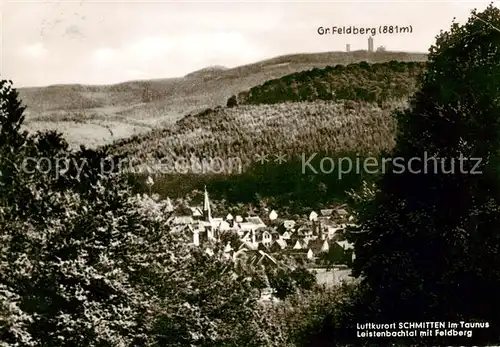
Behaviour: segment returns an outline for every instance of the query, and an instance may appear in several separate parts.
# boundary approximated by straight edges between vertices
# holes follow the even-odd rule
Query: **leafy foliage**
[[[217,248],[211,257],[201,249],[189,246],[182,234],[172,232],[167,222],[169,206],[143,196],[132,196],[123,176],[100,167],[103,162],[112,162],[117,158],[107,158],[104,152],[82,149],[76,152],[68,151],[67,144],[58,134],[48,133],[31,136],[15,131],[15,124],[22,122],[22,112],[16,101],[5,109],[0,160],[2,171],[0,182],[0,339],[2,346],[157,346],[167,344],[171,346],[280,346],[281,342],[258,314],[257,296],[252,289],[252,276],[243,272],[235,273],[233,264]],[[40,171],[23,165],[28,157],[32,162],[44,158],[69,164],[63,173],[53,170]],[[16,90],[6,87],[0,95],[0,101],[8,103],[17,100]]]
[[[284,299],[291,295],[296,293],[298,290],[307,291],[312,290],[316,285],[316,276],[304,267],[298,267],[294,269],[290,269],[285,267],[286,268],[268,269],[267,276],[270,286],[275,292],[275,296],[280,299]]]
[[[270,80],[259,86],[254,87],[247,91],[239,93],[235,99],[230,99],[227,103],[250,104],[268,104],[292,101],[339,100],[353,100],[379,103],[393,99],[405,98],[415,92],[417,77],[425,69],[425,63],[389,61],[391,62],[370,64],[365,62],[355,64],[330,66],[323,69],[314,68],[311,70],[298,72],[276,79]]]
[[[500,50],[500,10],[491,5],[481,13],[474,12],[465,25],[454,23],[449,31],[440,33],[430,50],[427,73],[422,77],[422,87],[412,100],[412,107],[398,114],[398,134],[394,156],[406,158],[420,158],[412,170],[423,170],[419,174],[407,172],[399,174],[389,170],[380,183],[380,192],[368,203],[362,216],[364,233],[360,234],[356,243],[356,258],[354,270],[363,278],[368,289],[362,303],[363,321],[488,321],[491,328],[474,330],[473,338],[463,343],[498,342],[499,310],[496,297],[499,289],[500,243],[497,232],[500,215],[498,157],[500,138],[499,116],[500,110]],[[477,160],[465,160],[460,167],[460,158],[480,158],[481,162],[476,168],[478,175],[472,172]],[[425,151],[428,158],[436,157],[439,164],[434,166],[433,158],[425,162]],[[424,170],[426,165],[430,165],[427,174]],[[449,172],[454,162],[454,171]]]
[[[289,296],[284,300],[275,304],[267,306],[263,308],[263,313],[279,327],[279,331],[286,337],[284,346],[302,346],[304,347],[339,346],[343,345],[341,341],[345,336],[343,332],[339,329],[339,325],[344,319],[345,313],[356,297],[356,287],[351,285],[345,285],[327,289],[320,288],[310,291],[302,292],[298,292]]]

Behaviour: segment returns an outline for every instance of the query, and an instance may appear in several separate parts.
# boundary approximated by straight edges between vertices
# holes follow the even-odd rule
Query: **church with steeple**
[[[212,218],[211,213],[210,203],[208,193],[205,185],[204,190],[204,194],[203,213],[203,218],[205,222],[211,222]]]
[[[203,205],[199,207],[190,207],[192,212],[191,216],[178,216],[173,219],[173,224],[179,226],[186,225],[192,234],[192,240],[195,245],[199,245],[208,242],[218,242],[221,233],[232,230],[242,237],[249,233],[254,234],[256,229],[261,228],[266,226],[259,217],[255,216],[246,218],[245,222],[241,216],[234,217],[229,214],[224,218],[213,217],[209,195],[206,186],[204,188]]]

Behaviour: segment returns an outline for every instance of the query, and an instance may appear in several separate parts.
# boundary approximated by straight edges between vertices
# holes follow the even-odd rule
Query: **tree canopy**
[[[431,48],[426,72],[422,77],[422,87],[413,98],[411,107],[397,114],[398,132],[393,157],[403,157],[406,163],[413,158],[412,171],[389,170],[380,181],[379,192],[370,202],[362,215],[364,233],[357,237],[354,270],[366,286],[363,321],[470,321],[475,320],[488,321],[492,327],[474,331],[472,340],[468,339],[467,345],[474,339],[498,341],[500,318],[497,294],[500,289],[500,237],[498,232],[500,217],[500,177],[499,173],[500,123],[500,10],[491,5],[480,14],[474,10],[466,25],[453,23],[450,30],[440,34]]]

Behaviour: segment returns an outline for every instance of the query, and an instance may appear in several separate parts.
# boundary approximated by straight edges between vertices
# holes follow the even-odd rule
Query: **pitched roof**
[[[308,246],[308,248],[314,252],[316,254],[322,252],[328,252],[329,248],[329,244],[327,240],[316,239],[318,240],[313,240],[309,241]]]
[[[192,224],[194,221],[192,217],[190,216],[178,216],[174,217],[173,221],[172,221],[174,225],[183,224]]]
[[[312,211],[309,216],[309,220],[315,220],[318,216],[318,214],[314,211]]]
[[[233,249],[230,243],[231,242],[228,242],[224,249],[224,253],[231,252]]]
[[[248,217],[246,218],[246,222],[251,223],[256,225],[260,225],[265,226],[264,222],[262,221],[260,217],[256,216],[251,216],[253,217]]]
[[[320,212],[321,215],[324,216],[331,216],[333,212],[333,209],[321,209]]]
[[[308,242],[308,248],[312,250],[315,253],[319,252],[321,249],[324,243],[324,240],[316,239],[317,240],[312,240]]]
[[[242,223],[238,223],[238,225],[241,229],[246,230],[254,230],[258,228],[258,225],[252,224],[254,223],[244,222],[240,222]]]
[[[190,208],[192,212],[192,216],[197,217],[203,216],[203,214],[202,210],[198,207],[190,207]]]
[[[276,211],[274,210],[272,210],[269,214],[269,219],[272,220],[276,219],[278,216]]]
[[[270,248],[263,243],[259,243],[257,249],[265,252],[269,252],[270,250]]]
[[[287,247],[287,242],[285,240],[279,239],[277,240],[272,244],[276,244],[279,245],[281,249],[283,249]]]
[[[352,249],[354,249],[354,244],[351,243],[347,241],[337,241],[336,243],[340,246],[345,250]]]
[[[260,250],[256,250],[258,251],[250,251],[248,252],[250,256],[249,263],[253,265],[259,265],[265,263],[267,263],[271,265],[278,265],[278,263],[276,259],[264,251]]]
[[[292,242],[294,250],[295,249],[303,249],[307,248],[308,242],[305,241],[300,239],[295,240]]]
[[[224,221],[221,219],[212,219],[212,220],[210,223],[210,224],[213,228],[218,229],[222,231],[230,230],[231,228],[228,222]]]
[[[289,254],[305,254],[307,253],[309,249],[305,248],[299,249],[288,248],[285,252]]]

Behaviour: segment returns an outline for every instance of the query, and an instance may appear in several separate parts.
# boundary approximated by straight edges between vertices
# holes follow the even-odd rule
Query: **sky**
[[[0,78],[13,80],[15,87],[42,86],[57,84],[109,84],[139,79],[178,77],[207,66],[218,65],[234,67],[285,54],[310,52],[343,51],[348,43],[352,50],[367,49],[367,35],[320,35],[317,28],[338,26],[377,27],[384,25],[412,26],[412,33],[376,34],[373,39],[375,47],[383,45],[387,50],[418,52],[427,52],[440,30],[448,30],[454,17],[462,24],[469,17],[471,8],[482,10],[492,1],[368,1],[234,1],[200,1],[104,0],[98,1],[82,0],[72,1],[0,0],[1,26],[0,63]]]

